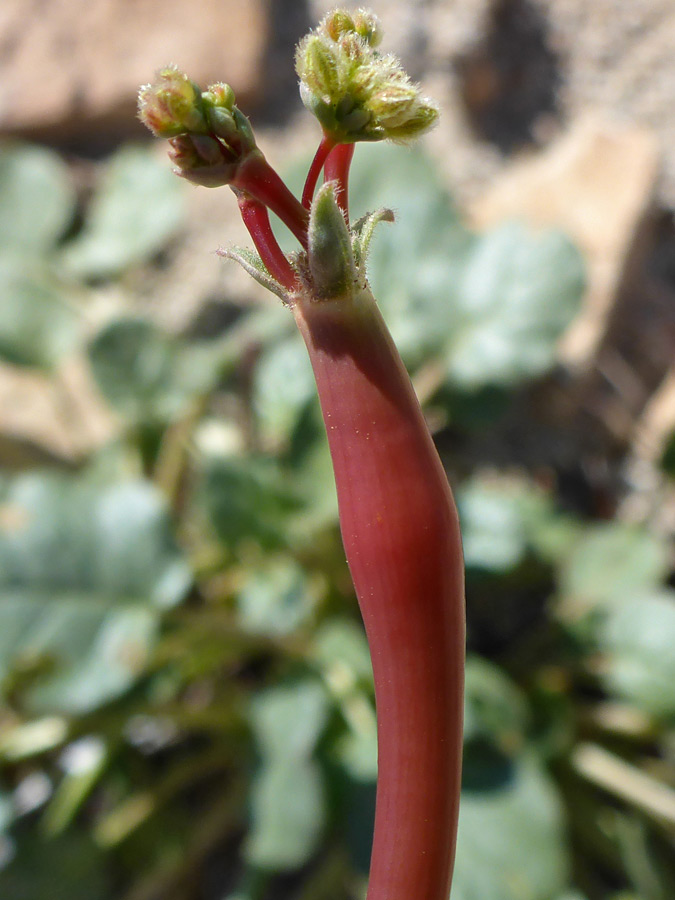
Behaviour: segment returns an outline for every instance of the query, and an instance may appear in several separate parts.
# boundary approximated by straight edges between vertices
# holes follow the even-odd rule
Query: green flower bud
[[[296,68],[302,84],[312,97],[316,97],[330,102],[334,97],[339,96],[342,89],[341,70],[338,47],[317,34],[310,34],[299,44],[296,53]]]
[[[249,119],[235,106],[232,111],[237,131],[238,140],[232,142],[237,153],[242,156],[254,150],[257,146],[253,130]]]
[[[206,91],[202,93],[202,99],[205,106],[221,108],[231,111],[235,103],[235,95],[233,89],[227,83],[219,82],[209,86]]]
[[[316,32],[326,34],[332,41],[337,41],[349,34],[354,34],[373,47],[379,44],[382,36],[379,21],[376,15],[369,10],[360,9],[353,15],[343,9],[336,9],[326,15],[318,27]]]
[[[213,132],[219,137],[228,142],[236,132],[236,122],[231,112],[227,109],[219,107],[207,108],[206,112],[208,122]]]
[[[382,37],[382,30],[377,16],[369,10],[363,9],[359,9],[354,16],[354,31],[371,46],[376,47],[381,43]]]
[[[308,230],[308,262],[314,291],[318,299],[329,299],[344,294],[353,288],[357,280],[357,272],[353,254],[350,234],[343,214],[337,202],[334,183],[328,182],[322,186],[312,204]]]
[[[438,120],[439,112],[435,103],[427,98],[420,98],[415,106],[400,124],[391,124],[387,126],[387,137],[394,142],[404,142],[416,138],[434,126]]]
[[[199,88],[175,66],[168,66],[158,72],[156,82],[145,85],[140,89],[138,97],[138,112],[140,120],[158,137],[172,137],[190,132],[205,133],[207,129]]]
[[[436,105],[421,96],[419,87],[411,82],[394,55],[381,55],[375,48],[381,37],[379,22],[370,11],[361,9],[353,15],[344,10],[338,9],[327,15],[317,29],[300,42],[296,55],[296,67],[300,82],[300,93],[304,104],[318,119],[326,135],[336,143],[389,139],[403,141],[416,137],[436,122],[438,114]]]
[[[418,91],[413,84],[394,84],[388,85],[368,99],[366,106],[383,128],[396,127],[404,124],[409,117],[418,101]]]
[[[345,32],[353,32],[356,30],[354,21],[352,17],[346,10],[336,9],[325,16],[318,28],[319,31],[325,31],[333,41],[337,41]]]

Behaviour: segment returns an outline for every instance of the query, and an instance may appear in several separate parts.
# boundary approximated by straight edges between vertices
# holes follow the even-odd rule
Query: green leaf
[[[336,743],[336,756],[339,761],[352,780],[360,785],[375,784],[377,776],[377,735],[374,712],[373,711],[372,727],[361,727],[350,731],[342,736]]]
[[[606,667],[603,667],[603,679],[609,690],[633,702],[642,710],[658,718],[675,721],[675,617],[675,591],[664,590],[653,594],[636,594],[609,608],[599,632],[600,646],[607,655]]]
[[[514,568],[523,558],[527,550],[528,536],[517,498],[502,485],[491,484],[484,481],[474,480],[460,490],[457,499],[462,531],[465,562],[467,566],[494,571],[502,571]]]
[[[18,844],[17,852],[7,867],[0,871],[0,896],[13,900],[36,900],[43,897],[52,900],[110,900],[112,895],[109,889],[105,861],[103,855],[90,837],[74,832],[54,840],[41,839],[34,834],[25,835]]]
[[[461,279],[446,356],[448,377],[452,383],[466,390],[473,390],[489,383],[515,384],[525,379],[540,375],[553,365],[557,340],[577,312],[584,286],[583,266],[579,253],[563,234],[552,231],[537,233],[528,231],[520,223],[508,223],[486,234],[474,244]]]
[[[224,457],[207,461],[198,501],[204,504],[217,536],[228,545],[236,547],[244,541],[253,539],[266,548],[279,548],[287,545],[290,538],[290,515],[301,507],[300,500],[272,459],[264,458],[247,459],[235,457]]]
[[[11,823],[14,817],[13,805],[10,797],[3,792],[0,792],[0,834],[5,832]]]
[[[50,369],[75,346],[80,334],[80,318],[72,305],[64,287],[49,268],[29,257],[0,254],[0,358],[17,365]]]
[[[183,217],[183,186],[163,160],[141,147],[127,146],[118,151],[108,163],[90,207],[82,231],[68,246],[63,255],[63,262],[69,271],[80,277],[89,278],[108,278],[150,258],[162,248],[176,231]]]
[[[264,869],[283,871],[297,869],[308,861],[318,845],[325,820],[325,794],[321,772],[313,760],[281,759],[268,764],[260,771],[254,782],[252,792],[252,825],[245,844],[245,855],[249,862]]]
[[[48,149],[34,145],[18,143],[7,143],[0,146],[0,247],[3,251],[15,248],[24,252],[34,251],[38,254],[51,249],[63,234],[73,218],[76,200],[74,188],[67,168],[59,156]]]
[[[523,744],[528,720],[528,712],[524,696],[499,667],[475,655],[467,657],[465,676],[464,739],[467,745],[479,740],[488,742],[508,753],[512,753]]]
[[[348,672],[353,680],[372,686],[373,675],[371,659],[363,626],[350,619],[337,619],[333,618],[324,622],[316,632],[311,656],[319,666],[329,672],[336,667]]]
[[[189,346],[162,332],[151,322],[134,318],[120,318],[107,325],[96,335],[88,350],[93,375],[105,399],[129,422],[136,425],[160,424],[172,421],[182,413],[192,398],[210,388],[218,378],[220,363],[217,348]]]
[[[316,397],[316,387],[307,351],[299,334],[294,334],[274,344],[262,352],[255,369],[253,387],[253,406],[264,440],[269,444],[278,446],[288,441],[302,411]]]
[[[326,723],[328,712],[328,700],[321,683],[306,680],[265,690],[254,697],[251,706],[252,725],[263,764],[254,781],[252,793],[252,826],[246,842],[245,852],[249,861],[260,867],[278,870],[294,869],[306,863],[318,844],[326,813],[323,780],[317,764],[310,758]]]
[[[290,558],[279,557],[271,560],[251,573],[237,592],[237,601],[241,625],[245,630],[255,633],[274,635],[289,634],[305,622],[312,612],[316,604],[316,593],[308,581],[302,568]]]
[[[501,769],[495,767],[494,759],[487,756],[483,763],[484,777],[482,782],[475,776],[471,789],[464,787],[461,798],[456,863],[451,900],[548,900],[561,891],[567,882],[567,852],[561,806],[553,783],[537,760],[528,754],[511,761],[505,760]],[[480,772],[481,760],[474,760],[472,767],[474,773]]]
[[[563,611],[574,618],[610,605],[620,600],[645,591],[659,584],[668,571],[668,550],[663,540],[643,528],[616,522],[593,525],[584,530],[565,562],[561,574],[561,592],[563,600]]]
[[[258,747],[263,758],[277,761],[307,758],[311,755],[326,723],[328,712],[328,700],[324,689],[318,681],[305,680],[290,684],[267,689],[254,697],[251,704],[252,725]]]
[[[398,349],[408,364],[417,364],[429,350],[438,350],[445,344],[452,320],[452,310],[456,300],[456,286],[466,263],[466,257],[474,238],[461,222],[457,210],[444,187],[436,167],[426,154],[415,148],[379,144],[357,148],[350,178],[350,192],[354,200],[351,216],[355,219],[385,204],[394,210],[395,220],[393,225],[378,230],[373,239],[368,259],[368,275]]]
[[[189,569],[172,542],[165,506],[155,489],[141,481],[102,486],[64,477],[28,475],[5,484],[2,493],[0,544],[0,675],[22,670],[30,675],[25,701],[32,712],[84,713],[125,692],[144,670],[155,638],[160,610],[181,601],[190,583]]]
[[[521,563],[529,552],[536,552],[544,561],[557,562],[560,556],[568,550],[578,533],[577,523],[554,510],[551,498],[532,483],[523,478],[479,474],[462,484],[456,495],[462,528],[464,555],[467,567],[494,573],[509,571]]]

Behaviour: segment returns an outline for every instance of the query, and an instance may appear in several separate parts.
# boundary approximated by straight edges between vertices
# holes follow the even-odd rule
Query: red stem
[[[336,145],[329,154],[325,162],[325,181],[336,181],[338,186],[336,197],[338,203],[344,214],[345,218],[349,223],[348,194],[349,171],[355,148],[354,143]]]
[[[233,186],[260,201],[279,217],[300,242],[303,247],[307,248],[307,234],[308,212],[291,192],[277,173],[259,153],[252,153],[242,161],[237,170]]]
[[[317,384],[334,467],[343,541],[368,636],[374,670],[378,727],[378,782],[374,838],[367,900],[448,900],[454,856],[460,786],[462,736],[464,636],[463,562],[458,520],[449,485],[403,364],[370,293],[355,298],[319,301],[301,295],[292,307],[309,352]]]
[[[244,193],[237,192],[238,203],[242,218],[251,236],[261,258],[271,275],[280,283],[289,290],[294,290],[296,279],[295,273],[276,240],[272,230],[267,208],[259,201]]]
[[[335,146],[334,142],[324,134],[309,169],[302,196],[302,204],[304,208],[309,209],[312,201],[318,178],[328,155]]]

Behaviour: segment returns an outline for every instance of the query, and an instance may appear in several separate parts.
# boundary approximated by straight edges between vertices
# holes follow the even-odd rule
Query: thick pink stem
[[[462,549],[456,511],[449,485],[404,366],[370,293],[363,293],[355,298],[315,302],[305,296],[295,300],[294,313],[309,352],[317,384],[335,472],[343,541],[368,636],[374,670],[378,726],[378,782],[374,838],[367,900],[444,900],[448,898],[454,857],[461,771],[464,648],[465,634]]]

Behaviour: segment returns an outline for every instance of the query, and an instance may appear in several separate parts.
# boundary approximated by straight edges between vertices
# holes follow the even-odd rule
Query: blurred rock
[[[658,141],[651,131],[638,126],[613,123],[594,117],[588,117],[577,123],[546,151],[516,162],[496,179],[486,193],[476,199],[469,210],[473,223],[479,227],[488,227],[508,217],[522,218],[538,226],[558,227],[565,231],[580,248],[587,262],[588,286],[582,311],[562,341],[561,358],[570,365],[581,364],[591,356],[605,332],[609,316],[623,280],[632,250],[638,243],[640,229],[652,204],[659,170],[660,152]]]
[[[675,433],[675,366],[663,381],[660,387],[652,396],[637,424],[635,440],[635,452],[640,458],[645,459],[654,464],[658,463],[664,451],[667,442]]]
[[[76,463],[109,441],[117,431],[117,425],[100,398],[92,382],[87,365],[83,359],[72,358],[60,369],[57,377],[0,363],[0,469],[23,469],[54,462]]]
[[[455,62],[461,99],[472,128],[481,139],[490,141],[506,154],[528,145],[540,143],[539,136],[552,128],[560,112],[561,62],[551,42],[548,22],[542,8],[528,0],[493,0],[485,20],[481,37],[475,44],[457,55]]]
[[[38,0],[5,0],[0,6],[0,130],[59,140],[88,136],[95,130],[102,139],[142,132],[135,118],[135,97],[139,85],[150,80],[156,69],[172,61],[184,69],[199,83],[228,79],[242,102],[250,102],[258,92],[268,29],[265,0],[193,0],[189,3],[165,0],[160,4],[154,0],[62,0],[56,4]]]

